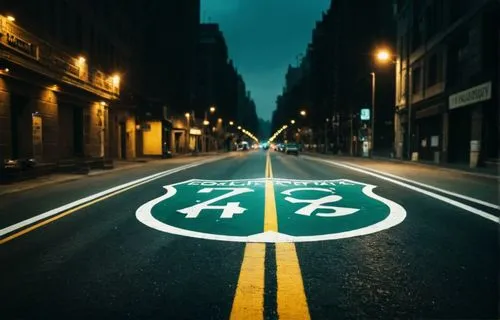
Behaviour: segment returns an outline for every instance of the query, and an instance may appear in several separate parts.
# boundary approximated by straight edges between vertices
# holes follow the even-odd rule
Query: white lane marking
[[[182,171],[208,163],[222,159],[223,158],[216,158],[214,159],[205,160],[182,166],[154,174],[138,179],[129,182],[91,195],[53,209],[4,228],[0,230],[0,237],[20,229],[37,222],[58,214],[65,211],[91,201],[128,187],[147,183],[181,171]]]
[[[305,156],[309,159],[314,161],[327,163],[333,165],[342,167],[376,177],[383,180],[388,181],[401,186],[426,195],[444,202],[457,207],[475,214],[496,223],[500,223],[500,218],[496,216],[486,212],[462,203],[446,197],[420,188],[391,178],[380,174],[359,168],[341,163],[333,161],[317,158]]]
[[[498,210],[500,210],[500,205],[493,204],[479,199],[460,194],[450,191],[436,187],[413,180],[385,172],[371,168],[354,164],[348,164],[351,166],[370,171],[390,177],[395,178],[399,180],[408,182],[433,190],[437,191],[466,200],[488,207]]]

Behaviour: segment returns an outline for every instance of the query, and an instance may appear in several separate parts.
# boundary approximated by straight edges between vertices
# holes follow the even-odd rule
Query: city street
[[[498,180],[411,164],[308,154],[288,155],[280,152],[259,150],[161,161],[146,165],[0,196],[0,313],[2,319],[382,319],[499,319],[499,225]]]

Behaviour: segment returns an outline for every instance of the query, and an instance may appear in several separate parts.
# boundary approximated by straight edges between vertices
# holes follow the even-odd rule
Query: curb
[[[37,188],[40,187],[51,185],[59,183],[61,184],[64,183],[79,180],[87,176],[88,175],[80,175],[74,174],[76,175],[66,178],[68,179],[55,180],[51,180],[43,182],[37,184],[33,184],[22,187],[4,190],[5,191],[0,191],[0,197],[4,196],[5,195],[12,194]]]
[[[187,155],[185,156],[181,156],[168,159],[152,159],[147,161],[141,162],[137,162],[131,161],[131,164],[110,169],[99,169],[91,171],[87,174],[75,174],[62,179],[49,180],[44,182],[38,183],[33,183],[37,180],[34,179],[32,184],[21,187],[16,188],[15,183],[9,186],[13,187],[12,189],[0,190],[0,197],[8,194],[12,194],[24,191],[35,189],[39,187],[47,186],[56,184],[69,182],[91,177],[100,176],[111,173],[135,168],[142,167],[148,164],[156,164],[173,159],[186,158],[196,158],[191,155]],[[214,156],[218,156],[221,154],[207,154],[202,157]]]
[[[379,157],[368,158],[356,157],[346,155],[337,156],[339,155],[327,155],[312,153],[303,153],[310,156],[322,157],[323,158],[356,159],[367,162],[371,160],[390,162],[394,162],[404,164],[419,166],[444,171],[452,172],[484,178],[500,180],[500,176],[498,175],[483,173],[472,172],[464,170],[449,168],[441,166],[423,163],[417,162],[406,161],[404,160]]]

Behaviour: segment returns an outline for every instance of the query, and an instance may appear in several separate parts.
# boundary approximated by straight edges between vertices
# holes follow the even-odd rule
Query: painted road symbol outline
[[[402,206],[373,192],[376,186],[345,179],[325,180],[305,180],[272,178],[260,178],[258,179],[216,180],[192,179],[165,186],[165,194],[144,204],[137,209],[136,216],[139,221],[154,229],[171,234],[204,239],[237,242],[261,242],[268,243],[291,242],[307,242],[341,239],[375,233],[396,226],[406,218],[406,211]],[[266,181],[272,181],[276,192],[276,203],[278,214],[279,232],[269,231],[263,233],[264,191]],[[190,193],[181,197],[178,193],[179,189],[183,192],[186,187]],[[339,229],[338,225],[348,225],[347,230]],[[361,195],[366,196],[361,200]]]

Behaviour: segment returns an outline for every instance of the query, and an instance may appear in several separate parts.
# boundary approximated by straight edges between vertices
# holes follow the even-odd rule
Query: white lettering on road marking
[[[500,223],[500,218],[496,216],[486,212],[465,204],[457,201],[424,189],[411,185],[404,182],[393,179],[383,174],[379,174],[371,171],[334,161],[328,160],[312,157],[307,156],[303,156],[303,158],[319,162],[323,162],[328,164],[337,166],[345,168],[362,173],[373,176],[378,178],[401,186],[426,195],[444,202],[475,214],[496,223]]]
[[[308,235],[302,236],[293,236],[282,233],[270,231],[249,235],[233,235],[219,234],[197,231],[186,229],[169,224],[159,220],[152,213],[154,207],[164,201],[172,200],[177,193],[176,186],[180,186],[184,185],[193,186],[198,180],[194,179],[165,186],[166,192],[165,194],[142,205],[136,210],[136,217],[140,222],[153,229],[171,234],[203,239],[224,241],[241,242],[263,242],[268,243],[291,242],[304,242],[334,240],[360,236],[379,232],[394,227],[403,222],[406,216],[406,210],[400,205],[393,201],[375,194],[373,190],[376,186],[344,179],[340,179],[334,181],[330,181],[329,187],[335,186],[341,180],[343,185],[357,185],[362,186],[361,191],[363,195],[380,202],[386,205],[388,209],[388,215],[382,220],[366,226],[354,229],[333,233]],[[317,185],[318,180],[311,180],[309,185]],[[243,182],[249,180],[242,179],[237,182]],[[263,177],[259,182],[267,180]],[[274,179],[273,180],[280,181],[282,179]]]
[[[336,192],[332,189],[318,188],[296,188],[294,189],[290,189],[282,192],[282,194],[289,196],[284,199],[291,203],[308,203],[308,205],[296,211],[295,213],[301,215],[310,216],[316,211],[322,209],[334,210],[330,212],[317,212],[315,216],[326,217],[337,217],[352,214],[360,210],[359,209],[342,207],[324,205],[330,203],[340,201],[343,197],[333,194]],[[292,193],[298,191],[316,191],[330,193],[332,194],[318,199],[298,199],[291,197]]]
[[[209,193],[220,190],[225,191],[231,191],[220,196],[214,198],[183,209],[177,210],[178,213],[186,214],[186,218],[197,218],[202,210],[222,210],[221,218],[232,218],[234,214],[241,214],[247,210],[247,209],[239,206],[241,202],[229,202],[224,205],[211,205],[221,200],[245,193],[253,192],[255,190],[248,188],[203,188],[198,191],[198,193]]]

